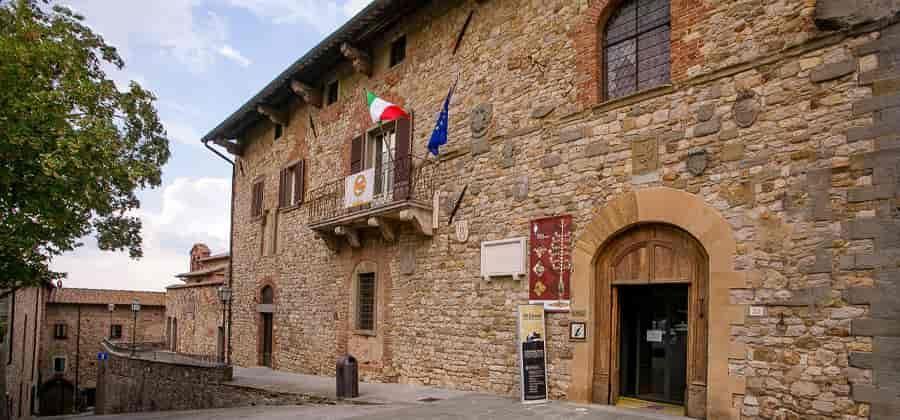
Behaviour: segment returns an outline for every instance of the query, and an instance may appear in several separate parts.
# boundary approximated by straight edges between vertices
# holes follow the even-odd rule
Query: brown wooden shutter
[[[304,203],[305,189],[305,160],[302,160],[294,166],[294,202],[298,205]]]
[[[254,183],[251,191],[252,192],[251,209],[251,216],[255,218],[262,215],[262,207],[263,197],[264,181],[259,181]]]
[[[363,137],[357,137],[352,140],[351,148],[350,161],[350,174],[353,174],[359,172],[363,169]]]
[[[395,184],[394,199],[399,199],[403,200],[408,199],[411,194],[410,179],[412,167],[411,148],[412,121],[408,118],[402,118],[396,121],[395,136],[395,141],[394,174]]]
[[[286,169],[281,169],[279,176],[279,185],[278,202],[279,208],[287,207],[287,200],[285,199],[286,191]]]

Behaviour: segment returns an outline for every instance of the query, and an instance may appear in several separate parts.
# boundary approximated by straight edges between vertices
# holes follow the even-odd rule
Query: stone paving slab
[[[327,406],[319,405],[264,407],[253,407],[207,410],[128,414],[105,416],[77,417],[86,420],[96,419],[111,420],[220,420],[231,419],[254,420],[320,419],[333,420],[355,419],[378,420],[415,420],[426,419],[449,420],[510,420],[523,419],[572,420],[688,420],[686,418],[604,406],[587,406],[560,402],[532,405],[525,405],[514,399],[494,396],[470,394],[454,398],[427,403],[407,404],[396,403],[383,405],[363,405],[343,404]]]
[[[332,399],[336,398],[336,383],[334,377],[330,377],[300,374],[278,371],[263,367],[256,367],[248,368],[234,367],[234,380],[230,383],[234,385],[282,393],[295,393],[323,397]],[[400,384],[360,383],[359,388],[360,396],[349,401],[360,403],[380,404],[397,403],[421,403],[420,399],[433,398],[444,400],[470,394],[466,392],[441,389],[416,385]]]

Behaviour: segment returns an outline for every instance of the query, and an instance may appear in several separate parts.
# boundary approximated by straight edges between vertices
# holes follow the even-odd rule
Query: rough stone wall
[[[106,305],[82,305],[49,303],[42,329],[40,367],[41,377],[44,383],[57,378],[61,378],[82,389],[95,388],[97,376],[97,355],[102,349],[102,341],[107,338],[112,324],[122,325],[122,334],[121,341],[131,343],[134,317],[128,306],[118,305],[111,315]],[[137,342],[161,342],[164,337],[164,308],[159,306],[143,306],[137,320]],[[55,372],[53,362],[55,357],[66,357],[66,370],[61,376]],[[57,340],[54,335],[54,327],[57,323],[67,325],[67,338]]]
[[[389,270],[390,295],[379,297],[379,314],[389,307],[390,318],[378,320],[390,357],[368,372],[371,378],[515,395],[519,388],[515,343],[516,307],[527,302],[527,283],[508,279],[485,282],[479,278],[480,241],[527,235],[530,219],[566,213],[573,215],[576,233],[592,219],[594,209],[621,193],[651,186],[665,186],[695,193],[729,220],[739,247],[734,269],[757,273],[748,288],[732,291],[732,304],[762,307],[763,316],[738,313],[731,328],[729,373],[746,379],[746,386],[734,390],[734,409],[746,418],[866,418],[871,406],[851,391],[851,382],[866,385],[872,371],[847,366],[852,353],[873,351],[873,340],[851,327],[853,320],[869,316],[870,307],[843,297],[847,289],[874,284],[873,271],[836,269],[842,262],[866,260],[880,245],[864,232],[844,241],[842,231],[854,231],[858,218],[876,216],[876,204],[855,200],[858,188],[874,184],[875,158],[859,158],[876,150],[875,137],[888,133],[888,125],[872,127],[873,115],[853,107],[872,98],[871,72],[879,67],[877,59],[856,52],[882,36],[877,29],[851,34],[827,34],[814,29],[812,2],[797,0],[775,3],[697,1],[698,13],[673,18],[672,31],[691,46],[673,50],[673,62],[691,63],[673,77],[673,86],[602,104],[582,95],[585,66],[578,64],[579,45],[573,34],[600,2],[440,2],[402,20],[384,34],[374,51],[374,77],[359,76],[344,62],[334,72],[341,82],[342,100],[321,110],[293,103],[284,137],[273,143],[272,125],[264,121],[250,130],[235,189],[234,289],[234,337],[259,337],[258,292],[262,284],[275,285],[275,368],[307,373],[332,374],[335,356],[351,346],[349,275],[364,253]],[[441,219],[432,239],[403,230],[397,244],[384,244],[377,235],[364,235],[362,249],[332,252],[308,230],[306,208],[276,211],[278,170],[292,159],[307,158],[307,200],[314,198],[315,188],[346,175],[349,140],[371,124],[358,93],[363,86],[416,112],[414,153],[423,156],[433,117],[457,71],[462,76],[451,106],[450,141],[440,161]],[[566,398],[573,350],[567,340],[568,314],[549,314],[549,389],[554,398]],[[468,184],[457,219],[469,222],[469,242],[457,244],[447,223],[447,201]],[[470,135],[468,113],[481,102],[494,105],[488,135],[477,140]],[[250,219],[250,189],[256,179],[265,179],[265,222]],[[259,341],[233,340],[235,363],[257,365]],[[387,70],[387,44],[401,33],[407,33],[407,60]],[[448,51],[471,8],[477,11],[457,55]],[[399,261],[408,252],[414,256],[415,273],[402,275]],[[688,171],[689,154],[706,163],[695,174]],[[870,396],[887,399],[896,402],[896,393]],[[310,114],[316,125],[317,137],[308,126]]]
[[[199,355],[213,356],[218,354],[218,329],[222,324],[222,304],[219,300],[217,290],[222,284],[221,280],[208,283],[201,283],[171,286],[166,289],[166,322],[171,322],[172,318],[177,319],[177,352]]]
[[[10,302],[10,336],[5,344],[9,346],[6,353],[8,359],[0,361],[6,369],[6,390],[11,401],[11,409],[10,414],[13,419],[32,417],[32,404],[37,410],[38,402],[33,400],[33,391],[38,385],[38,364],[35,358],[39,353],[40,349],[41,320],[44,316],[44,307],[48,294],[48,290],[40,287],[33,287],[19,290],[15,292],[14,303]]]
[[[853,250],[840,258],[839,271],[849,277],[858,277],[866,280],[847,289],[842,298],[851,304],[870,306],[866,317],[852,320],[850,331],[853,335],[871,337],[870,348],[858,348],[849,354],[849,372],[853,386],[852,398],[869,403],[871,419],[894,419],[900,412],[900,224],[897,211],[900,194],[900,24],[884,30],[880,39],[860,46],[855,52],[860,60],[879,64],[859,76],[860,83],[872,87],[873,97],[852,104],[854,115],[872,115],[871,124],[848,131],[848,140],[865,142],[871,151],[853,156],[850,169],[858,176],[856,185],[848,190],[848,206],[856,212],[856,218],[841,225],[841,240]]]
[[[152,411],[201,409],[230,407],[250,404],[239,393],[223,384],[232,378],[231,366],[198,365],[167,363],[133,358],[111,351],[109,360],[101,363],[98,385],[96,414],[108,414]]]

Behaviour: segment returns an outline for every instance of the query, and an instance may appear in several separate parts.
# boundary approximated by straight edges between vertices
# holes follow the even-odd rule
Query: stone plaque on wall
[[[656,137],[650,137],[633,141],[631,146],[632,152],[632,175],[641,175],[656,171],[659,167],[659,160],[658,143]]]
[[[478,105],[471,111],[470,120],[470,126],[473,138],[482,138],[487,132],[490,126],[493,108],[492,104],[484,103]]]

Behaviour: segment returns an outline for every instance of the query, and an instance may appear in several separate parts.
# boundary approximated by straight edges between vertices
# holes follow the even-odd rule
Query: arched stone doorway
[[[259,326],[259,359],[258,361],[260,365],[272,368],[274,367],[273,359],[274,347],[274,288],[270,285],[265,285],[260,291],[260,295],[258,309],[260,315]]]
[[[573,294],[571,318],[587,323],[587,331],[592,332],[584,341],[573,344],[572,379],[567,396],[572,401],[603,403],[608,404],[612,389],[610,366],[597,358],[598,352],[603,353],[610,345],[610,336],[599,336],[601,314],[598,308],[608,309],[602,305],[604,291],[600,287],[599,259],[604,255],[607,245],[614,245],[619,235],[643,224],[658,224],[672,226],[692,237],[706,253],[707,304],[706,319],[707,327],[706,364],[695,369],[705,370],[707,383],[705,413],[697,413],[689,406],[687,415],[697,418],[733,418],[739,415],[738,408],[732,405],[732,400],[745,394],[746,378],[729,375],[729,356],[741,353],[741,345],[730,341],[730,325],[743,323],[746,307],[730,303],[730,290],[746,288],[749,272],[736,272],[734,268],[736,245],[731,225],[700,197],[680,190],[662,187],[637,190],[619,195],[596,209],[594,219],[581,229],[573,254],[572,290]],[[702,396],[694,396],[694,403],[702,400]]]
[[[605,245],[596,262],[597,281],[594,317],[595,325],[594,336],[599,338],[595,351],[595,364],[592,401],[607,404],[614,404],[623,397],[685,406],[691,416],[704,417],[706,403],[707,277],[708,273],[706,252],[696,239],[677,227],[659,223],[637,224],[618,234]]]
[[[41,387],[40,412],[42,416],[50,416],[74,413],[74,386],[67,381],[61,378],[57,378],[49,381]]]

